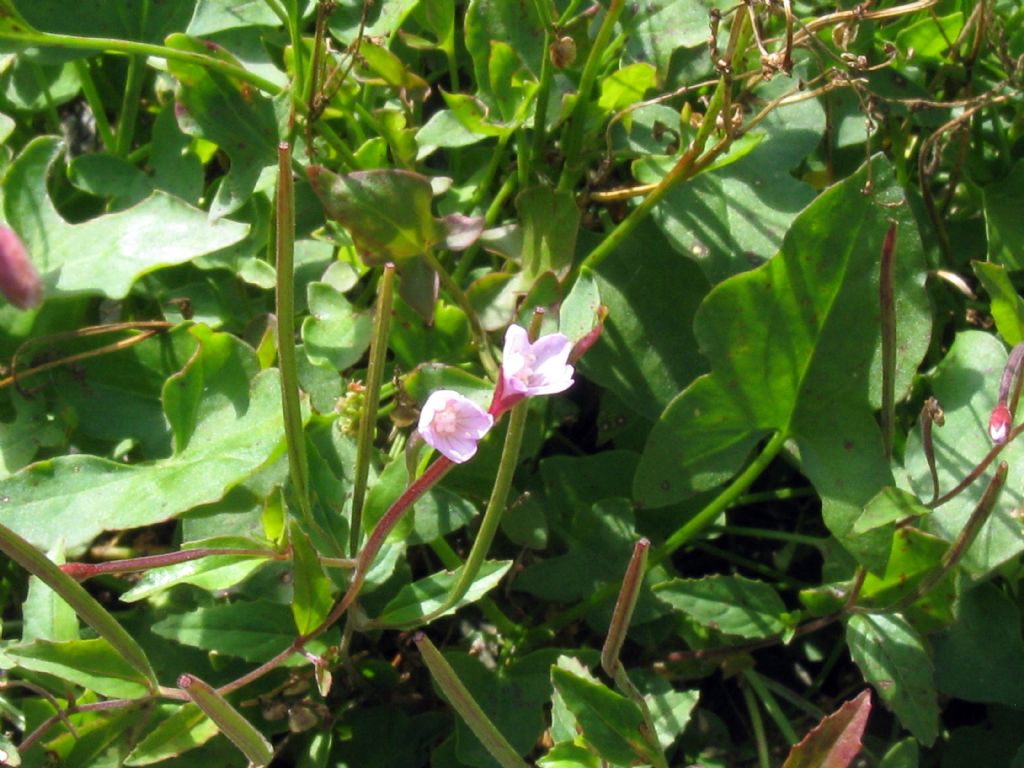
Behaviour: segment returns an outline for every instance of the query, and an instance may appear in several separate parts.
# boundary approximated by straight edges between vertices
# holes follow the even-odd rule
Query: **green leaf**
[[[59,141],[52,137],[39,137],[28,144],[3,177],[3,208],[8,224],[21,235],[41,275],[47,295],[89,293],[116,299],[125,297],[138,277],[161,267],[182,263],[241,241],[249,226],[228,221],[211,221],[206,213],[162,192],[156,192],[137,205],[121,212],[98,216],[82,223],[72,224],[64,220],[53,205],[46,188],[47,171],[60,154]]]
[[[774,111],[755,130],[764,136],[747,154],[714,171],[707,171],[673,188],[652,211],[652,217],[678,252],[695,260],[711,283],[717,283],[773,256],[782,245],[784,236],[796,217],[814,198],[814,190],[807,184],[796,180],[788,171],[801,163],[818,144],[825,124],[824,110],[816,100],[805,100]],[[639,159],[634,165],[634,174],[641,183],[657,183],[679,158],[652,156]],[[764,93],[766,97],[787,87],[786,78],[780,78]]]
[[[423,363],[405,377],[404,386],[406,392],[412,400],[421,405],[425,402],[430,393],[437,389],[452,389],[472,400],[485,409],[489,407],[494,393],[494,386],[485,380],[453,366],[435,363]]]
[[[480,99],[468,94],[449,93],[442,90],[441,94],[451,114],[460,126],[479,138],[500,136],[507,131],[508,127],[492,119],[488,107]]]
[[[1007,358],[1005,347],[992,335],[975,331],[966,331],[957,335],[947,354],[927,378],[930,390],[945,410],[945,425],[932,432],[941,494],[951,490],[971,472],[992,447],[987,428],[990,413],[996,402],[999,379]],[[1011,471],[992,513],[959,564],[964,570],[975,578],[986,575],[1024,550],[1024,538],[1021,534],[1021,525],[1013,511],[1024,504],[1024,474]],[[979,500],[993,473],[991,469],[957,496],[936,508],[923,522],[924,528],[950,542],[956,539]],[[932,490],[931,477],[921,444],[919,429],[915,429],[908,438],[906,449],[906,468],[914,491],[920,496],[930,497]],[[1024,442],[1017,440],[1005,447],[999,457],[1015,467],[1024,462]]]
[[[706,44],[711,9],[723,10],[729,6],[725,0],[693,0],[685,3],[639,5],[632,13],[624,14],[623,24],[626,34],[626,52],[629,59],[654,63],[660,76],[667,77],[672,53],[680,48],[694,48]]]
[[[79,639],[79,625],[78,618],[70,605],[55,591],[37,576],[32,575],[29,579],[27,596],[22,606],[23,625],[22,642],[40,639],[59,642]],[[56,565],[63,565],[65,561],[63,543],[58,543],[48,554],[49,559]]]
[[[156,687],[156,676],[145,653],[135,640],[82,586],[67,575],[28,542],[6,526],[0,524],[0,550],[20,566],[41,580],[67,602],[81,619],[87,623],[116,650],[122,659],[141,674],[152,686]]]
[[[475,81],[482,89],[490,84],[489,70],[492,42],[505,43],[518,54],[520,62],[535,78],[539,75],[542,59],[548,55],[544,47],[545,31],[534,4],[513,5],[503,0],[471,0],[465,12],[464,23],[464,37],[465,45],[472,59]]]
[[[709,286],[693,263],[675,253],[654,225],[642,224],[626,242],[603,262],[593,274],[585,270],[580,279],[594,280],[601,301],[609,310],[600,339],[580,360],[579,367],[586,377],[611,390],[629,408],[651,420],[657,419],[670,401],[698,375],[707,370],[707,363],[699,352],[693,328],[694,315]]]
[[[310,315],[303,320],[301,331],[305,353],[314,365],[328,365],[339,371],[347,369],[358,363],[368,349],[373,330],[372,318],[368,314],[356,311],[341,292],[326,283],[315,282],[308,284],[307,291]]]
[[[332,584],[324,572],[317,553],[309,539],[295,521],[290,527],[293,562],[293,589],[292,612],[299,634],[306,635],[321,624],[333,606],[331,591]]]
[[[964,14],[960,11],[944,16],[932,15],[928,18],[923,18],[904,27],[896,36],[896,45],[903,54],[923,63],[927,61],[937,62],[944,60],[943,55],[949,48],[954,46],[960,35],[964,25]]]
[[[877,528],[884,527],[901,520],[928,515],[931,510],[922,504],[916,496],[903,490],[889,486],[885,488],[866,505],[863,513],[852,527],[852,533],[857,534],[862,534]]]
[[[1024,340],[1024,303],[1012,283],[1005,267],[989,262],[973,261],[972,267],[990,298],[990,311],[1000,334],[1009,345],[1013,346]]]
[[[180,83],[176,93],[178,123],[186,134],[206,139],[221,148],[230,157],[230,168],[222,179],[210,207],[210,217],[215,220],[237,211],[252,195],[262,169],[275,164],[278,139],[277,121],[271,101],[250,85],[243,84],[199,64],[168,59],[167,64],[169,71]],[[225,49],[219,46],[212,48],[205,42],[182,34],[171,34],[164,43],[174,49],[214,57],[241,67],[240,62]]]
[[[655,68],[649,63],[638,62],[619,69],[600,81],[600,94],[598,102],[599,108],[609,112],[616,112],[642,100],[646,92],[656,85],[657,76]]]
[[[9,422],[0,422],[0,479],[8,477],[30,463],[41,447],[55,447],[61,445],[65,439],[64,431],[59,424],[47,411],[46,404],[37,398],[28,399],[15,390],[10,395],[14,411],[14,420]]]
[[[294,624],[290,608],[263,600],[251,601],[242,600],[234,603],[224,603],[198,608],[188,613],[170,614],[153,624],[152,629],[155,634],[178,643],[229,656],[234,656],[250,662],[264,662],[288,647],[295,637]]]
[[[273,551],[257,540],[245,537],[219,537],[191,541],[184,545],[183,550],[201,547],[217,548],[266,549],[266,556],[246,554],[232,555],[212,555],[146,571],[138,582],[129,590],[118,597],[123,602],[135,602],[165,591],[178,584],[189,584],[210,592],[215,592],[235,586],[272,560]]]
[[[186,30],[188,34],[198,36],[208,35],[220,31],[255,26],[276,27],[280,25],[280,19],[263,0],[233,0],[229,2],[222,0],[197,0],[194,12]]]
[[[904,397],[928,345],[931,318],[924,286],[925,272],[914,221],[905,201],[894,208],[880,206],[903,200],[889,165],[879,157],[871,162],[875,195],[864,195],[867,167],[821,194],[793,223],[777,256],[761,267],[721,283],[706,297],[695,320],[696,335],[714,373],[701,378],[672,401],[651,432],[634,483],[634,497],[645,507],[661,507],[713,487],[737,471],[757,440],[773,430],[795,439],[803,470],[823,499],[825,522],[841,543],[869,561],[886,555],[869,536],[853,541],[848,533],[865,504],[892,480],[872,411],[880,404],[881,360],[877,280],[882,243],[893,216],[899,221],[894,290],[898,312],[896,398]],[[849,225],[836,228],[838,219]]]
[[[454,572],[439,572],[402,587],[398,594],[387,604],[375,620],[375,624],[381,626],[405,626],[414,625],[424,616],[439,608],[445,603],[447,596],[462,575],[462,568]],[[498,585],[511,566],[513,561],[484,561],[467,592],[458,603],[439,616],[449,615],[465,605],[475,602]]]
[[[180,687],[184,689],[195,704],[215,723],[222,733],[230,739],[249,760],[253,765],[260,767],[268,765],[273,757],[273,748],[266,738],[223,697],[217,691],[201,680],[191,675],[183,675],[178,682]]]
[[[7,647],[4,652],[16,661],[20,667],[37,672],[47,673],[88,689],[102,696],[114,698],[139,698],[150,694],[150,685],[147,677],[134,667],[104,638],[89,640],[74,640],[59,642],[36,640],[26,644]]]
[[[574,192],[567,190],[557,190],[542,186],[533,186],[521,192],[516,199],[516,207],[522,227],[523,238],[521,260],[523,284],[531,285],[544,273],[552,271],[560,278],[564,277],[571,266],[576,249],[576,242],[581,216]]]
[[[172,714],[165,719],[136,746],[124,761],[126,766],[141,766],[153,764],[182,754],[206,743],[219,732],[215,723],[211,720],[194,703],[181,706],[177,706]]]
[[[115,38],[160,44],[168,33],[187,24],[192,11],[192,2],[161,4],[149,8],[149,13],[126,13],[122,0],[97,0],[86,6],[65,3],[61,0],[19,0],[17,4],[26,19],[38,29],[48,32],[69,34],[77,36]],[[84,52],[74,52],[76,56],[92,55]]]
[[[1020,212],[1024,206],[1024,162],[1017,162],[1006,177],[983,188],[983,197],[989,261],[1002,265],[1011,270],[1018,270],[1024,268],[1024,223],[1021,219]]]
[[[323,204],[328,216],[345,226],[366,263],[374,265],[414,258],[442,241],[445,235],[430,211],[433,194],[429,179],[418,174],[400,170],[374,170],[338,175],[320,166],[313,165],[306,169],[311,185]]]
[[[273,459],[282,441],[281,410],[277,370],[263,371],[252,380],[251,391],[245,387],[245,377],[229,365],[207,384],[207,393],[202,402],[196,428],[186,448],[172,458],[146,464],[128,465],[86,455],[70,455],[39,462],[0,483],[0,496],[11,501],[0,514],[0,520],[39,547],[49,548],[62,538],[70,548],[83,546],[105,530],[119,530],[149,525],[170,519],[197,506],[219,500],[228,490],[256,474]],[[104,510],[103,516],[93,513],[98,509]]]
[[[968,701],[1004,704],[1011,707],[1024,708],[1024,690],[1018,683],[1024,676],[1024,642],[1021,635],[1021,614],[1017,603],[991,582],[977,586],[962,594],[958,603],[956,621],[949,631],[935,638],[935,663],[937,688],[944,694]]]
[[[918,768],[919,764],[919,748],[917,742],[912,738],[907,738],[895,744],[884,756],[879,764],[879,768]]]
[[[782,768],[847,768],[862,749],[861,740],[871,708],[870,690],[865,690],[855,698],[844,703],[838,710],[822,719],[799,743],[793,746]]]
[[[894,603],[905,595],[914,592],[923,577],[940,567],[941,559],[950,546],[942,539],[913,528],[898,528],[893,534],[890,554],[884,572],[878,575],[869,572],[865,577],[861,591],[861,600],[866,605],[888,606]],[[941,589],[935,588],[926,598],[933,602],[941,593]]]
[[[922,637],[899,615],[855,614],[848,623],[846,635],[851,655],[867,681],[871,683],[881,698],[892,709],[903,724],[924,746],[931,746],[938,734],[938,708],[931,661],[924,647]]]
[[[715,575],[697,579],[676,579],[656,585],[654,589],[658,598],[682,611],[703,626],[731,635],[755,639],[767,638],[782,633],[787,626],[782,618],[786,611],[785,605],[774,588],[765,583],[736,576]]]
[[[598,756],[583,746],[570,742],[564,742],[555,745],[543,756],[538,760],[537,765],[543,768],[601,768],[602,762]]]
[[[551,670],[552,683],[577,721],[585,741],[594,748],[604,760],[621,765],[631,765],[638,760],[650,763],[657,759],[643,732],[644,727],[643,714],[636,703],[592,680],[581,677],[554,665]]]

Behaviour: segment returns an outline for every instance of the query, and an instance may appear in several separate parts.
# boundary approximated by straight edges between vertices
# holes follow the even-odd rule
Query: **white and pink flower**
[[[567,362],[572,349],[572,343],[564,334],[556,333],[543,336],[531,343],[526,329],[513,323],[506,332],[498,393],[496,397],[499,413],[525,397],[561,393],[573,384],[574,367]],[[492,414],[496,408],[492,406]]]
[[[425,442],[455,463],[463,463],[475,455],[478,443],[494,424],[492,415],[475,403],[459,393],[452,390],[441,389],[431,393],[421,410],[418,429]]]

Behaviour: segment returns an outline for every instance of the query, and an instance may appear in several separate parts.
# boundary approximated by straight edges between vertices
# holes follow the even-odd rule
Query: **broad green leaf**
[[[914,495],[898,488],[886,487],[865,506],[863,513],[857,520],[851,529],[854,534],[861,534],[903,520],[930,514],[930,510]]]
[[[1024,690],[1018,682],[1024,678],[1024,642],[1021,635],[1021,614],[1017,603],[990,582],[978,586],[962,594],[958,603],[956,621],[949,631],[935,638],[935,656],[936,684],[942,693],[967,701],[1004,704],[1016,708],[1024,708]]]
[[[417,156],[418,161],[422,160],[438,148],[457,148],[471,145],[486,139],[485,135],[473,132],[458,118],[452,109],[444,109],[433,113],[430,117],[416,133],[416,141],[419,148]]]
[[[600,81],[600,94],[598,102],[599,108],[611,112],[619,111],[637,102],[641,101],[648,90],[655,87],[657,77],[655,69],[650,63],[639,62],[619,69]]]
[[[303,320],[301,331],[305,353],[314,365],[329,365],[339,371],[347,369],[358,363],[368,349],[373,329],[371,316],[366,313],[356,311],[342,293],[326,283],[314,282],[308,285],[307,292],[310,315]]]
[[[775,110],[754,130],[765,137],[744,156],[715,171],[707,171],[673,188],[652,212],[652,217],[678,252],[695,260],[712,284],[747,270],[773,256],[782,245],[784,237],[796,217],[814,198],[814,190],[808,185],[795,179],[788,171],[801,163],[818,144],[825,122],[824,110],[816,100],[804,100],[795,104]],[[634,165],[634,173],[642,183],[658,182],[679,157],[652,157],[639,159]],[[785,78],[780,78],[769,90],[789,88]],[[837,238],[842,231],[840,227],[832,236]]]
[[[886,753],[879,764],[879,768],[918,768],[919,764],[919,747],[917,741],[912,738],[908,738],[896,743],[890,750]]]
[[[989,262],[974,261],[971,265],[990,298],[990,311],[1000,334],[1009,345],[1013,346],[1024,340],[1024,302],[1013,285],[1005,267]]]
[[[132,208],[116,213],[99,216],[78,224],[67,223],[57,211],[46,189],[47,172],[60,153],[59,143],[54,137],[41,137],[30,142],[7,171],[2,181],[4,214],[11,227],[21,235],[42,277],[47,295],[84,293],[97,294],[115,299],[126,297],[134,282],[142,275],[165,266],[183,263],[241,240],[248,229],[247,225],[226,221],[211,221],[207,214],[159,191]]]
[[[399,29],[410,14],[422,0],[392,0],[386,3],[376,4],[370,8],[365,19],[367,25],[363,26],[363,6],[356,4],[341,3],[329,22],[329,29],[344,44],[350,44],[359,36],[391,38]]]
[[[694,316],[710,286],[693,263],[673,251],[657,228],[650,224],[643,224],[592,273],[584,271],[579,280],[594,280],[601,302],[608,308],[608,315],[599,339],[580,361],[579,367],[586,377],[611,390],[629,408],[651,420],[656,419],[675,396],[708,367],[699,352],[693,328]]]
[[[866,690],[855,698],[846,702],[836,711],[822,719],[797,745],[793,746],[782,768],[847,768],[862,749],[861,739],[871,710],[870,690]]]
[[[33,575],[29,577],[27,597],[22,605],[23,628],[21,641],[26,642],[37,639],[59,642],[79,639],[79,625],[78,618],[73,609],[61,596],[37,576]],[[65,563],[63,543],[59,542],[48,554],[49,559],[58,566]]]
[[[622,22],[626,32],[626,54],[630,60],[654,63],[661,78],[667,77],[672,54],[679,48],[693,48],[706,45],[711,9],[723,10],[729,6],[725,0],[691,0],[691,2],[639,5],[631,12],[624,14]]]
[[[676,579],[656,585],[654,589],[657,597],[684,613],[702,625],[726,634],[755,639],[767,638],[782,633],[787,626],[782,617],[786,611],[785,606],[775,589],[766,583],[735,576],[713,575],[698,579]]]
[[[470,303],[476,312],[482,328],[490,332],[501,330],[509,325],[515,317],[517,301],[519,297],[519,282],[515,274],[504,272],[492,272],[482,276],[471,284],[466,293]]]
[[[292,614],[299,634],[306,635],[319,626],[327,616],[333,606],[331,591],[332,584],[324,572],[317,553],[309,538],[294,521],[290,527],[293,564],[293,587]]]
[[[97,0],[88,4],[69,4],[61,0],[17,0],[14,4],[20,9],[26,20],[40,30],[53,33],[64,33],[78,36],[115,38],[160,44],[167,34],[186,25],[191,14],[194,3],[190,0],[182,3],[159,3],[148,9],[147,13],[127,13],[123,0]],[[86,51],[74,52],[79,56],[93,55]]]
[[[271,101],[250,85],[240,83],[201,65],[168,59],[168,70],[178,81],[176,109],[179,125],[186,134],[199,137],[214,143],[228,155],[231,161],[230,168],[220,183],[210,209],[210,218],[217,220],[238,210],[251,197],[262,169],[275,164],[278,139],[277,121]],[[181,34],[171,34],[164,43],[178,50],[212,56],[237,65],[239,61],[222,47],[211,49],[207,43]]]
[[[449,93],[442,90],[441,94],[452,116],[462,128],[477,136],[477,140],[486,137],[498,137],[510,129],[500,122],[500,115],[492,116],[488,107],[483,101],[471,95],[465,94]]]
[[[542,61],[548,54],[544,46],[545,37],[543,24],[537,14],[536,5],[529,3],[521,6],[510,4],[501,0],[471,0],[465,12],[464,23],[464,37],[465,45],[472,59],[475,79],[479,86],[489,88],[490,81],[489,70],[492,42],[506,43],[518,54],[520,61],[534,77],[539,76]]]
[[[891,551],[884,572],[878,575],[869,572],[864,580],[861,592],[861,599],[864,605],[885,607],[915,591],[922,578],[939,567],[943,556],[949,548],[948,543],[940,538],[910,527],[896,529],[892,537]],[[928,594],[927,601],[933,601],[944,592],[940,583]],[[951,605],[947,603],[944,607],[947,612]]]
[[[106,153],[97,152],[76,157],[68,167],[68,179],[75,187],[95,196],[109,199],[109,210],[118,211],[139,203],[154,191],[154,185],[147,175],[139,169],[125,160]]]
[[[894,292],[897,307],[896,400],[906,395],[917,366],[927,349],[931,319],[924,284],[925,272],[914,221],[886,161],[878,157],[871,162],[874,195],[864,195],[867,167],[821,194],[793,223],[778,255],[762,267],[720,283],[703,302],[695,320],[696,336],[714,372],[697,380],[673,401],[653,428],[635,478],[634,497],[645,507],[665,506],[725,480],[738,469],[758,439],[773,431],[794,438],[801,460],[801,468],[823,499],[825,522],[846,548],[855,547],[859,557],[874,561],[887,555],[870,536],[851,541],[849,531],[865,504],[892,480],[873,411],[880,403],[881,356],[877,281],[882,243],[893,217],[900,223],[895,256]]]
[[[535,186],[522,191],[516,199],[516,207],[521,223],[523,240],[521,258],[522,282],[529,287],[544,273],[552,271],[560,278],[565,276],[573,261],[580,221],[580,210],[577,204],[575,194],[566,190],[557,190],[541,186]]]
[[[64,431],[60,425],[47,411],[46,404],[38,398],[27,399],[15,390],[10,395],[15,416],[13,421],[0,423],[0,479],[8,477],[30,463],[41,447],[55,447],[61,445],[65,440]]]
[[[141,766],[153,764],[177,756],[200,746],[207,742],[219,732],[215,723],[211,720],[194,704],[179,706],[138,744],[127,757],[124,765],[133,766]]]
[[[138,582],[129,590],[118,597],[123,602],[134,602],[165,591],[178,584],[189,584],[210,592],[214,592],[232,587],[243,581],[254,572],[272,560],[273,551],[253,538],[232,536],[188,541],[182,549],[209,548],[265,549],[266,556],[248,554],[230,555],[212,555],[146,571]]]
[[[924,746],[931,746],[938,734],[938,709],[932,663],[916,630],[898,615],[855,614],[848,622],[846,636],[851,655],[867,681],[871,683],[882,700],[892,709],[903,724]]]
[[[1006,177],[985,187],[983,191],[984,210],[988,245],[988,258],[990,262],[1002,265],[1011,270],[1018,270],[1024,267],[1024,222],[1020,215],[1024,201],[1024,162],[1017,162]]]
[[[575,343],[592,331],[599,322],[602,304],[597,279],[594,273],[586,269],[578,277],[559,308],[559,330]]]
[[[35,463],[0,484],[0,497],[10,500],[0,514],[1,521],[40,548],[49,548],[63,538],[69,549],[87,544],[101,532],[145,526],[170,519],[197,506],[218,500],[229,490],[250,477],[274,458],[283,438],[277,370],[271,369],[257,375],[246,390],[244,376],[238,376],[238,370],[225,369],[215,382],[208,383],[209,394],[203,399],[196,427],[187,447],[171,459],[130,466],[89,455],[70,455]]]
[[[538,760],[537,765],[543,768],[601,768],[602,762],[599,756],[590,750],[573,742],[562,742],[554,746],[543,756]]]
[[[945,410],[945,425],[932,432],[941,494],[948,492],[964,479],[992,448],[987,426],[990,412],[995,405],[1000,377],[1007,358],[1005,347],[993,335],[974,331],[966,331],[957,335],[947,354],[927,378],[929,388]],[[1017,439],[1002,451],[999,458],[1009,462],[1011,470],[993,511],[959,565],[976,579],[989,573],[1024,550],[1024,532],[1014,510],[1024,504],[1024,474],[1012,470],[1024,461],[1024,443]],[[994,470],[994,466],[961,494],[937,507],[923,522],[925,529],[951,542],[958,536],[979,500]],[[908,438],[906,449],[906,469],[914,490],[920,496],[931,496],[932,483],[920,439],[920,429],[915,429]]]
[[[195,9],[186,31],[189,35],[202,36],[229,29],[254,26],[276,27],[280,25],[280,19],[268,4],[262,0],[199,0],[195,4]]]
[[[217,726],[222,733],[233,742],[252,764],[258,768],[268,765],[273,758],[273,748],[266,738],[222,696],[212,687],[192,675],[183,675],[178,682],[180,687],[184,689],[192,700]]]
[[[2,763],[10,768],[19,768],[22,764],[20,755],[15,745],[5,736],[0,733],[0,763]]]
[[[310,183],[323,204],[328,216],[346,227],[363,259],[371,265],[414,258],[441,242],[445,238],[441,227],[431,214],[433,192],[428,178],[418,174],[399,170],[360,171],[344,175],[337,175],[323,167],[314,165],[307,169]]]
[[[148,695],[150,690],[147,678],[122,657],[109,642],[102,638],[89,640],[74,640],[55,642],[40,639],[24,644],[7,647],[4,652],[16,661],[20,667],[37,672],[44,672],[91,690],[100,695],[115,698],[138,698]]]
[[[198,608],[188,613],[170,614],[153,624],[152,629],[155,634],[178,643],[229,656],[235,656],[250,662],[265,661],[286,648],[295,638],[294,622],[288,606],[261,600],[224,603]]]
[[[387,604],[375,620],[375,624],[381,626],[407,626],[416,624],[422,617],[441,607],[445,603],[447,596],[462,574],[462,568],[454,572],[440,572],[402,587],[398,594]],[[457,603],[440,616],[449,615],[465,605],[475,602],[498,585],[511,566],[513,561],[485,561],[466,594]]]
[[[642,762],[652,762],[655,754],[643,732],[644,726],[641,710],[636,703],[592,680],[580,677],[555,665],[551,670],[552,683],[576,719],[586,743],[593,747],[604,760],[621,765],[631,765],[638,760]]]
[[[81,585],[66,574],[27,541],[0,523],[0,550],[9,558],[27,571],[41,580],[67,602],[81,619],[87,623],[116,650],[121,658],[155,687],[156,676],[145,653],[136,641],[113,616],[96,601]]]
[[[895,42],[901,53],[907,56],[913,56],[916,61],[939,61],[944,60],[943,54],[958,40],[964,25],[964,12],[957,12],[942,16],[932,15],[908,25],[897,34]]]

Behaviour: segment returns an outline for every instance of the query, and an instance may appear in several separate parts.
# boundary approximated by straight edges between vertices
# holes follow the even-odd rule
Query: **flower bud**
[[[42,300],[42,288],[39,276],[22,242],[16,233],[8,227],[0,225],[0,291],[12,305],[21,309],[28,309],[38,306]]]

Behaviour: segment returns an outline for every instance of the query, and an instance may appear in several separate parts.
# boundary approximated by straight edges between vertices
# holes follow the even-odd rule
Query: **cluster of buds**
[[[505,412],[527,397],[560,393],[568,389],[573,383],[574,368],[568,361],[574,345],[561,333],[548,334],[531,343],[527,330],[513,323],[507,330],[504,342],[502,366],[490,407],[487,411],[468,398],[452,390],[443,389],[432,392],[421,410],[418,430],[425,442],[455,463],[463,463],[476,454],[478,443]]]

